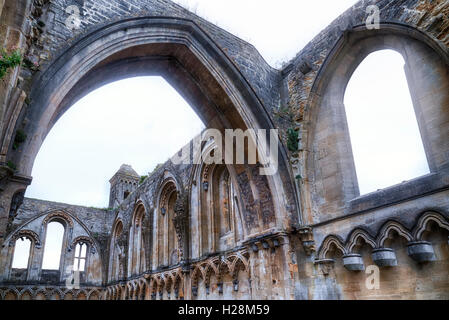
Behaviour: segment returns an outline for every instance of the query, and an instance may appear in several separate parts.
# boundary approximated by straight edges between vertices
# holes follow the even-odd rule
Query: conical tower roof
[[[134,180],[138,180],[140,179],[140,175],[129,165],[125,164],[124,163],[112,178],[110,179],[111,184],[115,177],[123,177]]]

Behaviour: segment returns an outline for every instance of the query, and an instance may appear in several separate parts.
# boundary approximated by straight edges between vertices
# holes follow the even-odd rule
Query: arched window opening
[[[76,244],[75,253],[74,264],[73,269],[74,271],[85,272],[86,267],[87,255],[87,251],[88,245],[85,243],[81,243],[81,242]]]
[[[139,205],[136,211],[133,222],[132,228],[132,232],[130,236],[130,256],[131,260],[130,264],[131,268],[131,274],[136,275],[143,271],[145,267],[145,250],[143,232],[143,225],[145,217],[145,209],[143,205]]]
[[[243,234],[238,206],[237,197],[228,168],[224,165],[214,166],[206,166],[203,167],[200,178],[203,185],[208,184],[207,190],[201,187],[199,196],[201,203],[199,224],[201,248],[201,255],[213,253],[228,250],[240,240]]]
[[[161,76],[142,76],[129,78],[109,83],[89,93],[74,104],[59,118],[46,137],[35,160],[32,173],[33,183],[26,191],[27,197],[85,206],[104,207],[109,205],[109,196],[107,183],[121,165],[128,162],[140,173],[152,172],[157,165],[165,162],[201,132],[206,127],[195,111],[189,103]],[[122,183],[126,184],[123,189],[119,189],[116,195],[121,199],[128,199],[138,183],[122,179]],[[62,190],[57,186],[62,173],[70,184]],[[86,184],[86,176],[90,178]]]
[[[157,255],[157,266],[169,266],[176,265],[179,261],[179,250],[176,232],[173,220],[175,216],[175,206],[177,199],[177,187],[173,181],[167,181],[160,194],[159,206],[159,210],[157,218],[157,238],[155,243]]]
[[[15,244],[13,260],[12,267],[14,269],[28,269],[31,247],[32,242],[27,238],[18,238]]]
[[[168,213],[167,217],[168,221],[167,220],[168,232],[168,250],[167,254],[168,260],[168,266],[176,265],[179,261],[178,240],[176,234],[176,232],[173,221],[175,216],[175,206],[177,199],[177,193],[173,192],[170,197],[168,203]]]
[[[404,67],[405,63],[403,57],[394,50],[383,50],[372,53],[359,65],[348,84],[345,96],[345,107],[358,182],[361,196],[429,173],[429,167],[410,93]]]
[[[63,244],[64,238],[64,234],[65,230],[63,225],[58,222],[50,222],[47,226],[45,245],[43,260],[42,269],[45,270],[60,270],[60,262]]]
[[[111,269],[110,280],[116,280],[120,279],[124,276],[123,267],[124,250],[124,246],[121,240],[123,233],[123,224],[120,220],[116,224],[113,234],[111,244],[111,255],[112,259],[111,264],[112,268]]]

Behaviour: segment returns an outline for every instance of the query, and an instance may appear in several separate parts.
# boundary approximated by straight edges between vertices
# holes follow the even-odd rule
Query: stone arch
[[[209,165],[203,164],[203,172],[201,173],[200,186],[199,190],[200,208],[200,212],[202,227],[202,239],[206,233],[212,236],[208,240],[208,245],[203,248],[202,255],[210,253],[221,252],[231,249],[226,244],[232,243],[231,247],[243,239],[244,235],[248,233],[242,215],[244,211],[241,206],[242,202],[240,195],[234,168],[224,165]],[[205,184],[207,184],[207,190],[205,190]]]
[[[118,287],[117,285],[116,292],[116,300],[121,300],[125,299],[123,297],[124,292],[123,291],[123,288],[124,290],[123,286],[119,285]]]
[[[143,225],[146,218],[147,213],[143,202],[139,201],[135,206],[132,217],[129,235],[128,262],[128,269],[129,267],[128,275],[137,275],[144,271],[146,266],[145,249],[145,244],[143,232]]]
[[[367,244],[373,249],[376,249],[377,246],[374,238],[366,231],[360,228],[354,230],[348,238],[345,248],[348,253],[353,253],[354,248],[355,248],[360,240],[362,240]]]
[[[104,299],[104,300],[108,301],[110,300],[114,300],[112,299],[113,293],[113,289],[110,287],[108,287],[105,292]]]
[[[167,299],[169,300],[172,300],[173,289],[174,285],[174,278],[172,274],[170,273],[166,273],[165,275],[164,273],[165,285],[165,292],[163,292],[167,295]]]
[[[51,222],[56,221],[61,223],[66,227],[74,228],[74,224],[73,220],[70,215],[65,212],[61,211],[55,211],[57,212],[50,213],[47,215],[43,221],[43,226],[47,225]]]
[[[430,223],[436,223],[439,227],[448,231],[449,231],[449,223],[447,218],[446,218],[442,215],[436,212],[426,212],[420,217],[417,224],[414,229],[413,234],[413,238],[416,240],[422,240],[423,235],[427,230]]]
[[[22,290],[20,294],[20,300],[33,300],[34,294],[33,296],[33,291],[29,288]]]
[[[47,300],[49,299],[48,292],[44,289],[37,289],[34,295],[35,300]]]
[[[10,246],[11,244],[11,243],[16,241],[19,239],[24,237],[29,239],[32,243],[34,245],[37,247],[40,247],[41,243],[39,235],[35,232],[31,230],[25,230],[21,229],[13,234],[10,239]]]
[[[88,295],[86,291],[82,289],[78,291],[76,295],[76,300],[85,301],[83,300],[88,300]]]
[[[164,276],[165,275],[161,275],[156,277],[157,285],[157,299],[159,300],[163,300],[164,298],[164,291],[166,287],[166,280]]]
[[[62,211],[56,211],[49,214],[45,217],[41,226],[41,237],[43,240],[43,252],[42,258],[40,262],[40,268],[43,269],[45,268],[46,261],[51,261],[46,254],[49,236],[49,226],[53,224],[62,226],[62,239],[60,239],[59,265],[57,269],[61,273],[60,276],[61,277],[63,273],[63,268],[65,268],[66,261],[65,256],[65,251],[70,249],[72,235],[74,227],[74,223],[70,215]]]
[[[380,248],[384,247],[384,243],[389,237],[391,233],[391,232],[395,232],[400,236],[404,238],[409,242],[413,241],[413,237],[412,235],[403,225],[398,222],[394,221],[389,221],[383,225],[379,232],[376,243],[377,243],[378,248]]]
[[[147,281],[143,279],[142,278],[139,282],[140,284],[140,290],[138,300],[146,300],[147,296],[148,286]]]
[[[88,300],[101,300],[101,295],[100,291],[95,289],[90,291],[88,296]]]
[[[193,271],[191,277],[191,281],[192,291],[194,291],[194,288],[198,289],[199,281],[200,279],[205,280],[204,270],[203,269],[200,265],[196,265],[193,269]]]
[[[157,300],[158,287],[158,283],[157,279],[153,277],[154,278],[150,278],[150,286],[151,300]]]
[[[389,23],[382,23],[380,30],[367,30],[365,25],[357,25],[344,34],[330,50],[316,77],[311,90],[303,118],[307,123],[305,129],[308,133],[304,143],[304,149],[313,151],[306,154],[304,166],[306,170],[303,180],[312,182],[326,201],[316,202],[308,188],[314,187],[308,184],[302,190],[303,198],[306,205],[308,223],[316,223],[347,214],[346,208],[350,205],[350,213],[369,208],[370,204],[356,198],[360,195],[344,108],[344,96],[348,82],[359,64],[371,53],[385,49],[391,49],[401,54],[406,62],[406,74],[412,91],[411,94],[417,114],[420,129],[423,135],[423,143],[432,173],[441,173],[449,160],[439,154],[449,151],[449,142],[443,141],[449,132],[449,126],[442,124],[449,119],[448,113],[441,113],[442,108],[449,100],[449,74],[446,69],[449,64],[447,52],[428,36],[412,27]],[[379,206],[412,197],[412,194],[397,192],[388,197],[382,195],[380,190],[376,199],[376,192],[371,201]],[[429,91],[431,87],[438,87],[437,99],[424,105],[424,93]],[[430,125],[428,117],[433,112],[437,112],[443,122],[438,128]],[[325,163],[339,163],[338,168],[334,168],[332,172],[320,172]],[[418,79],[424,79],[426,74],[429,78],[442,80],[436,85],[430,80],[417,83]],[[328,138],[337,138],[336,143],[326,144]],[[420,195],[423,191],[416,188],[413,192]],[[334,188],[331,193],[325,188]],[[326,124],[322,119],[330,119]],[[426,71],[421,67],[426,64]],[[320,215],[312,214],[320,211]]]
[[[32,266],[35,254],[35,250],[41,248],[41,243],[39,235],[35,232],[31,230],[21,229],[8,237],[9,244],[5,259],[7,259],[8,269],[12,270],[14,262],[14,259],[16,251],[16,244],[19,239],[24,238],[29,241],[30,247],[28,253],[28,261],[26,269],[26,276],[27,278]]]
[[[218,274],[218,270],[216,266],[216,264],[214,260],[210,260],[206,262],[202,265],[202,266],[204,278],[204,284],[206,288],[209,288],[211,284],[211,277],[212,275],[216,275]]]
[[[319,259],[327,259],[327,255],[330,250],[331,250],[333,246],[338,250],[340,251],[342,255],[345,255],[347,252],[343,244],[344,243],[340,237],[335,235],[331,235],[327,237],[326,238],[323,242],[320,249],[319,248],[318,255]]]
[[[109,253],[109,265],[108,276],[110,281],[115,280],[119,280],[120,276],[124,277],[124,263],[123,258],[125,250],[125,243],[123,243],[124,229],[124,225],[122,220],[118,218],[114,223],[110,240]]]
[[[176,300],[184,300],[184,295],[185,297],[184,290],[184,278],[181,272],[177,272],[174,276],[174,295]]]
[[[58,301],[63,299],[64,295],[59,289],[54,289],[48,292],[48,294],[49,300],[53,300]]]
[[[11,289],[9,289],[4,292],[4,300],[8,301],[9,300],[18,300],[19,298],[19,293],[17,289],[13,288]]]
[[[232,266],[231,261],[228,260],[230,259],[222,259],[218,262],[217,267],[217,281],[222,284],[223,280],[225,274],[231,274],[232,272]]]
[[[167,79],[195,109],[208,127],[224,130],[226,128],[262,128],[266,129],[275,128],[267,110],[272,105],[263,105],[272,99],[262,99],[244,76],[247,72],[242,72],[229,56],[198,24],[189,19],[176,17],[154,17],[145,16],[120,19],[89,30],[71,42],[52,59],[41,73],[37,74],[32,86],[29,100],[31,104],[29,108],[23,108],[19,118],[11,127],[22,130],[30,137],[21,147],[21,152],[15,152],[9,145],[7,158],[17,164],[19,173],[29,176],[32,171],[34,160],[46,136],[56,122],[73,103],[89,92],[109,82],[128,77],[147,75],[161,75]],[[283,145],[279,143],[280,169],[277,175],[267,177],[276,205],[273,206],[279,216],[292,215],[297,221],[297,204],[294,184],[288,170],[288,160]],[[270,74],[275,74],[274,70],[262,70]],[[284,197],[285,193],[291,195],[287,201]],[[273,93],[262,93],[268,95]]]
[[[90,249],[92,253],[100,252],[98,244],[92,238],[84,236],[79,236],[73,240],[71,245],[71,249],[74,250],[77,244],[80,243],[85,243],[89,245],[89,249]]]
[[[236,256],[233,260],[231,270],[232,277],[234,281],[238,281],[239,276],[239,272],[244,271],[242,272],[247,272],[249,271],[249,267],[247,263],[240,256]]]
[[[179,255],[179,243],[174,222],[176,201],[177,201],[181,187],[178,181],[174,175],[168,171],[166,171],[163,176],[157,192],[156,205],[156,213],[154,219],[155,228],[154,233],[155,238],[153,242],[154,246],[153,250],[154,254],[153,258],[155,266],[171,266],[176,265],[181,257]]]

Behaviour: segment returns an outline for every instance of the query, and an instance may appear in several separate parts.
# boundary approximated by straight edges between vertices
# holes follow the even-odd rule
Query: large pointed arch
[[[17,164],[18,170],[22,175],[30,176],[35,158],[46,136],[56,122],[72,104],[91,91],[107,83],[128,77],[148,75],[159,75],[164,77],[189,103],[208,127],[221,130],[230,129],[269,129],[274,127],[266,108],[242,73],[228,56],[197,24],[188,19],[174,18],[139,17],[121,20],[92,30],[75,41],[50,64],[44,71],[36,76],[29,99],[30,106],[24,109],[15,125],[15,129],[20,129],[30,138],[21,146],[21,152],[15,152],[10,148],[8,159]],[[291,215],[298,220],[296,206],[289,202],[295,201],[294,185],[289,173],[285,150],[280,142],[280,171],[276,175],[268,177],[273,196],[278,205],[274,206],[280,216]]]
[[[449,76],[447,72],[449,64],[446,52],[429,36],[411,27],[389,23],[382,23],[380,30],[367,30],[365,25],[355,26],[343,34],[329,53],[318,73],[311,89],[304,118],[308,124],[306,130],[308,134],[304,142],[305,150],[311,150],[305,156],[303,181],[313,181],[305,184],[300,192],[304,203],[304,216],[307,223],[324,223],[340,217],[404,201],[423,194],[430,190],[437,190],[447,186],[443,177],[447,177],[447,158],[440,155],[449,150],[449,144],[446,137],[449,132],[449,126],[445,125],[449,119],[447,113],[441,112],[449,98]],[[380,50],[394,50],[402,55],[406,63],[406,72],[415,109],[431,174],[401,185],[360,197],[344,106],[344,97],[347,85],[357,67],[370,54]],[[433,88],[438,88],[436,92],[437,99],[428,103],[423,99]],[[433,113],[437,114],[440,127],[430,123],[430,118]],[[313,197],[313,191],[322,197]],[[319,216],[313,212],[320,212]]]

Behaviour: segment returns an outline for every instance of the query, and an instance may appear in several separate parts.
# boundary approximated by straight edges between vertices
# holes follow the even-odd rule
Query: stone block
[[[411,258],[416,261],[420,263],[424,263],[429,262],[436,261],[436,258],[433,246],[430,242],[421,241],[419,242],[413,242],[408,245],[408,253]]]
[[[345,255],[343,258],[343,263],[345,268],[350,271],[364,271],[365,269],[364,263],[361,255],[357,254],[348,254],[350,255]]]
[[[393,249],[385,248],[380,248],[382,249],[377,249],[373,251],[372,256],[372,258],[376,265],[380,267],[394,267],[398,265],[396,255],[394,250]]]

